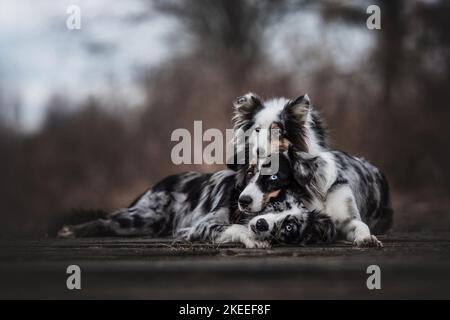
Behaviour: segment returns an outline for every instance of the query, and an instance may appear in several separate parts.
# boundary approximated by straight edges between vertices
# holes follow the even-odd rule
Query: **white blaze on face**
[[[275,147],[278,147],[278,141],[275,142],[275,146],[272,141],[272,124],[279,121],[279,117],[284,107],[289,100],[284,98],[278,98],[269,100],[264,103],[264,108],[255,115],[254,124],[252,130],[260,132],[255,132],[255,134],[251,134],[249,142],[253,146],[256,151],[257,147],[266,156],[272,152],[278,150],[271,150]]]
[[[261,211],[265,208],[267,199],[278,196],[279,190],[272,191],[272,193],[264,193],[260,186],[258,182],[259,178],[263,175],[271,175],[279,170],[279,154],[275,154],[265,158],[260,158],[257,164],[257,170],[247,185],[241,193],[239,198],[244,197],[249,197],[252,201],[250,206],[244,207],[238,202],[239,209],[244,212],[256,213]],[[268,163],[271,166],[267,166]],[[267,165],[264,168],[263,165]]]
[[[258,178],[260,174],[260,170],[258,170],[258,171],[255,175],[240,194],[240,197],[247,196],[251,198],[252,202],[250,206],[243,209],[239,203],[239,209],[244,212],[252,212],[252,213],[261,211],[263,208],[264,194],[257,183]]]

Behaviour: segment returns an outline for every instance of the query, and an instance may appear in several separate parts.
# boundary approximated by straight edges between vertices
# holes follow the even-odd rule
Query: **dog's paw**
[[[249,239],[245,241],[243,241],[243,242],[246,248],[270,248],[271,246],[269,242],[267,241],[263,241],[257,240]]]
[[[363,237],[355,239],[353,245],[357,247],[371,247],[382,248],[383,246],[382,242],[377,239],[376,236],[372,235],[370,235],[370,236],[362,238]]]
[[[70,238],[75,237],[75,233],[74,232],[70,226],[63,226],[57,233],[57,237],[62,238]]]

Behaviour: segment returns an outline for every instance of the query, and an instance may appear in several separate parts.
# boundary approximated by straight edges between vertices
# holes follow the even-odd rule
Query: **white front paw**
[[[248,239],[244,241],[243,242],[246,248],[270,248],[271,246],[269,242],[267,241],[261,241],[252,239]]]
[[[360,237],[355,239],[353,245],[359,247],[371,247],[382,248],[383,246],[382,242],[377,239],[376,236],[372,235],[371,235],[367,237]]]

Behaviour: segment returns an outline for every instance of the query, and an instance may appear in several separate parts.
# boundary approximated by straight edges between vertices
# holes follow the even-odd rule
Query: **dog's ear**
[[[255,107],[256,106],[261,105],[262,103],[261,99],[255,94],[251,92],[237,98],[233,101],[233,107],[237,110],[245,111]]]
[[[306,135],[305,124],[308,118],[308,115],[311,109],[310,100],[307,94],[305,94],[289,101],[284,107],[281,113],[281,120],[285,131],[285,135],[287,139],[292,144],[302,151],[307,151],[306,139]]]
[[[316,243],[329,243],[335,241],[337,233],[335,225],[332,220],[329,216],[323,213],[316,211],[312,211],[309,215],[307,221],[307,225],[304,231],[304,235],[303,242],[307,244]]]
[[[289,101],[284,107],[283,112],[287,115],[291,116],[297,119],[297,120],[304,121],[310,109],[311,104],[309,96],[306,94],[298,97]]]
[[[247,122],[251,120],[254,114],[261,108],[263,104],[261,99],[257,95],[253,93],[249,93],[237,98],[233,101],[234,113],[233,120],[233,124],[235,128],[242,128]]]

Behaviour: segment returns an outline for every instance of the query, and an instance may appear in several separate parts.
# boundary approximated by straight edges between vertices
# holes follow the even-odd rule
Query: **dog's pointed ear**
[[[298,97],[289,101],[285,106],[283,112],[284,113],[286,117],[292,118],[299,121],[305,121],[306,117],[309,112],[311,105],[309,96],[306,94]]]
[[[254,93],[250,92],[246,94],[237,98],[233,101],[233,107],[236,109],[248,109],[253,107],[256,105],[260,105],[262,102],[258,95]]]
[[[299,96],[291,101],[295,104],[297,104],[308,105],[308,107],[311,103],[310,104],[310,99],[307,93],[303,95]]]
[[[286,139],[293,145],[294,145],[299,149],[303,151],[307,151],[308,146],[306,142],[306,138],[307,132],[305,126],[311,108],[309,96],[305,94],[289,101],[284,107],[281,113],[281,120],[284,127]]]
[[[332,220],[329,216],[323,213],[316,211],[312,211],[309,215],[307,221],[307,226],[304,232],[305,233],[304,242],[308,244],[315,243],[330,243],[335,241],[337,233],[335,225]]]
[[[256,112],[258,110],[262,107],[262,101],[260,97],[253,93],[248,93],[244,95],[237,98],[233,101],[234,112],[233,123],[235,128],[239,128],[243,126],[247,122],[251,120],[253,116]]]

